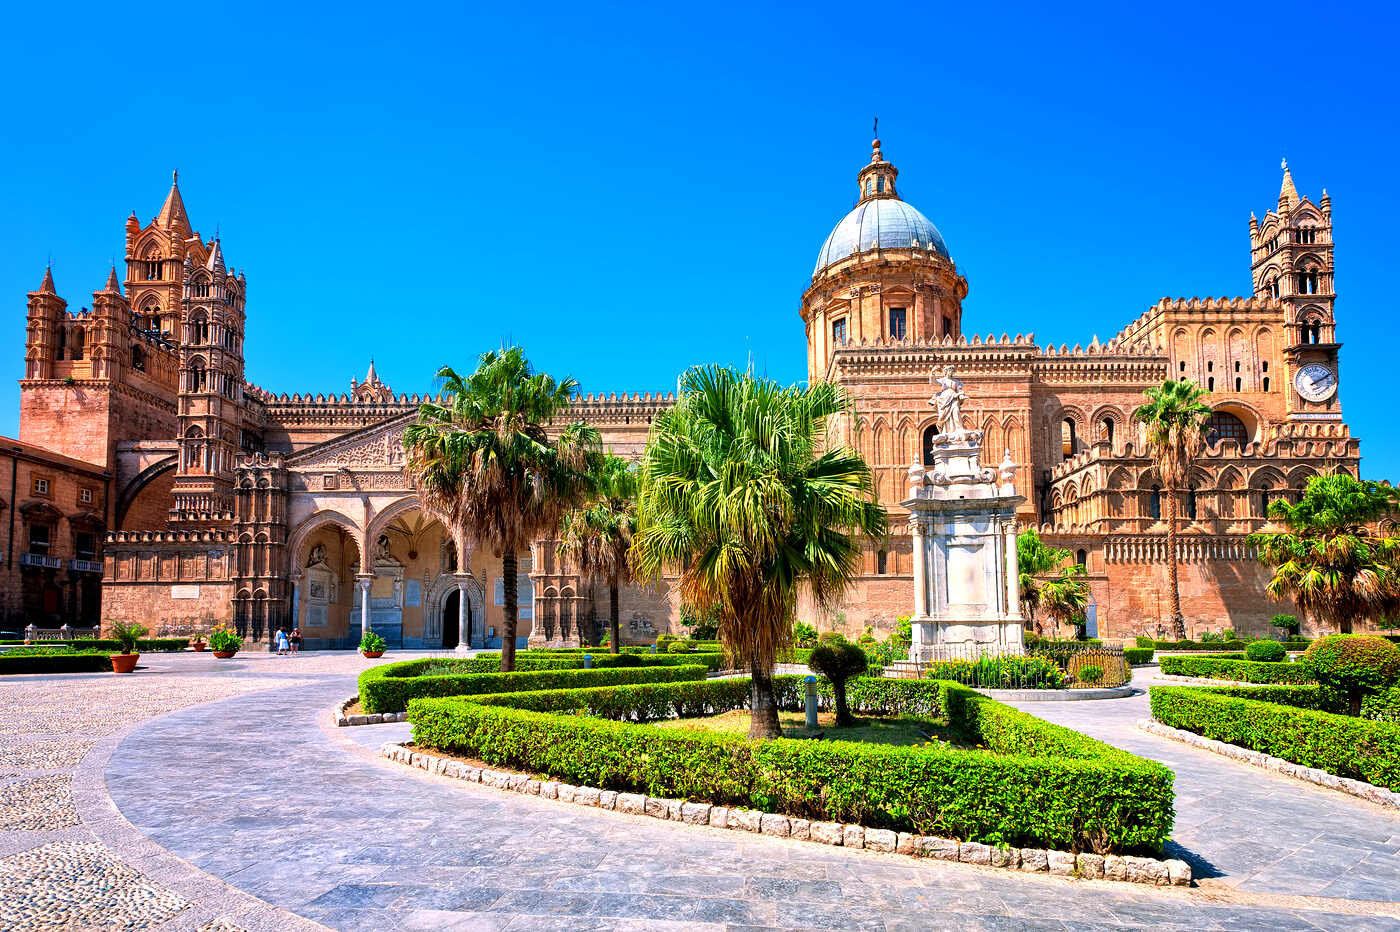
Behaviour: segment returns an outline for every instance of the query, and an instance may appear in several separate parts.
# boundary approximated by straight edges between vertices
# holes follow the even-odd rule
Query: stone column
[[[1016,524],[1014,518],[1005,523],[1005,560],[1007,579],[1007,620],[1016,622],[1019,626],[1023,620],[1019,603],[1019,566],[1016,545]]]
[[[371,619],[371,588],[372,582],[376,578],[374,574],[361,573],[356,576],[361,592],[361,621],[362,635],[372,632]]]
[[[926,618],[928,614],[927,589],[928,559],[922,516],[916,512],[910,515],[913,534],[914,578],[914,610],[916,619]]]
[[[457,584],[459,596],[459,642],[456,650],[460,652],[471,647],[469,624],[468,582],[472,579],[471,573],[459,572],[454,575]]]
[[[300,573],[291,577],[292,586],[291,609],[291,627],[296,629],[300,627],[299,608],[300,586],[303,577]]]

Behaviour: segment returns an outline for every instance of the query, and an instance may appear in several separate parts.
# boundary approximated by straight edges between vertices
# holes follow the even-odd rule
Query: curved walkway
[[[1008,873],[675,825],[503,793],[399,768],[358,747],[403,735],[403,725],[326,730],[321,712],[353,691],[353,677],[326,675],[308,683],[245,695],[164,715],[138,729],[112,753],[106,772],[110,795],[120,812],[161,847],[249,894],[335,929],[650,930],[713,932],[762,929],[961,930],[1257,929],[1344,932],[1400,929],[1395,904],[1264,894],[1217,885],[1190,892]],[[1178,784],[1188,833],[1201,796],[1198,785],[1235,798],[1269,774],[1181,746]],[[1176,752],[1169,741],[1126,732],[1136,699],[1029,710],[1053,718],[1072,713],[1098,717],[1078,726],[1153,757]],[[1322,791],[1290,782],[1274,797],[1285,812]],[[1250,839],[1258,827],[1246,821],[1205,830]]]

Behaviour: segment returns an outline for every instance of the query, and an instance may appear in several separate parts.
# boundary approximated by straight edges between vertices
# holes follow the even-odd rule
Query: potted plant
[[[382,637],[371,631],[364,633],[359,648],[364,657],[371,659],[379,658],[385,653],[386,643]]]
[[[112,623],[113,636],[120,644],[120,653],[110,655],[114,673],[132,673],[140,656],[137,652],[138,641],[148,633],[149,629],[136,622],[117,621]]]
[[[238,636],[224,623],[220,623],[211,630],[210,637],[210,645],[215,658],[226,659],[234,657],[242,645],[242,639]]]
[[[202,633],[195,633],[189,640],[189,645],[190,649],[197,652],[204,652],[209,644]]]

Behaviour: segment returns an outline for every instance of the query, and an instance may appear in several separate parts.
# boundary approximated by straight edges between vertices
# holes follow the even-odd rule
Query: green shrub
[[[693,649],[693,642],[686,640],[675,640],[667,645],[666,651],[671,654],[675,654],[690,653]]]
[[[1135,637],[1136,646],[1139,648],[1155,648],[1156,642],[1151,637],[1139,635]]]
[[[1125,661],[1131,665],[1140,665],[1150,663],[1153,659],[1155,652],[1151,646],[1145,647],[1140,646],[1136,648],[1125,648],[1124,653]]]
[[[234,651],[241,649],[243,640],[223,622],[214,626],[210,633],[210,649],[217,652]]]
[[[1091,685],[1097,684],[1103,678],[1104,672],[1103,667],[1093,664],[1084,664],[1079,667],[1076,677],[1079,682]]]
[[[1280,642],[1269,640],[1257,640],[1246,645],[1245,656],[1247,660],[1255,662],[1286,662],[1288,658],[1287,650]]]
[[[1365,697],[1362,703],[1362,717],[1370,720],[1400,723],[1400,687],[1393,687],[1374,693]]]
[[[922,677],[926,679],[951,681],[975,688],[1004,689],[1063,689],[1067,679],[1065,670],[1051,658],[1038,655],[1000,655],[984,654],[976,660],[951,660],[935,661],[926,667]]]
[[[1368,695],[1392,685],[1400,678],[1400,648],[1380,637],[1351,634],[1338,634],[1321,638],[1309,646],[1301,661],[1317,681],[1341,691],[1348,698],[1349,714],[1359,717],[1363,699]]]
[[[458,696],[520,690],[561,689],[585,685],[611,685],[703,679],[707,673],[703,665],[675,666],[652,666],[635,668],[553,669],[499,673],[499,662],[495,672],[451,673],[422,672],[443,669],[443,663],[463,664],[463,661],[428,661],[418,660],[378,666],[364,672],[359,676],[359,696],[361,704],[367,713],[400,712],[406,710],[409,700],[418,697]]]
[[[836,727],[850,726],[854,721],[847,707],[846,687],[847,681],[866,672],[869,662],[864,652],[858,646],[845,643],[829,643],[820,644],[810,654],[808,665],[813,672],[824,677],[833,687],[836,703]]]
[[[1196,656],[1176,656],[1166,655],[1159,658],[1160,670],[1163,674],[1256,683],[1309,683],[1315,680],[1307,665],[1297,663],[1275,662],[1256,662],[1245,660],[1243,653],[1231,654]]]
[[[1150,700],[1153,716],[1162,723],[1220,741],[1259,751],[1297,764],[1400,791],[1400,724],[1372,721],[1278,702],[1278,695],[1242,688],[1227,690],[1197,687],[1151,687]],[[1320,704],[1327,704],[1328,691],[1315,688]]]
[[[75,651],[70,649],[30,648],[20,647],[0,653],[0,675],[25,674],[44,674],[112,671],[112,663],[110,653],[95,651]]]
[[[809,649],[817,646],[818,632],[812,625],[799,621],[794,627],[793,636],[793,643],[796,647]]]
[[[657,637],[656,642],[657,651],[664,651],[668,650],[670,644],[679,639],[674,635],[668,634],[664,634]]]
[[[1004,844],[1100,851],[1159,851],[1170,829],[1173,809],[1172,774],[1168,769],[991,700],[954,683],[860,677],[849,684],[851,708],[887,714],[935,714],[985,747],[974,751],[941,746],[906,748],[838,741],[746,740],[742,736],[687,729],[663,729],[572,714],[606,704],[610,718],[645,721],[682,709],[709,712],[746,703],[748,684],[744,679],[618,688],[610,701],[598,690],[453,699],[416,699],[409,709],[416,743],[591,786],[780,811],[803,818],[841,821]],[[802,693],[800,676],[775,677],[775,691],[783,707],[796,707]]]
[[[366,631],[363,635],[358,649],[362,652],[379,652],[386,650],[386,643],[383,637],[371,631]]]
[[[714,673],[725,668],[725,659],[722,653],[694,653],[679,655],[661,653],[653,655],[646,651],[635,653],[628,651],[618,654],[592,649],[564,652],[547,652],[534,649],[516,654],[516,670],[526,670],[582,668],[584,653],[591,654],[594,668],[621,666],[657,666],[702,664]],[[500,653],[480,653],[471,659],[495,665],[470,672],[486,672],[499,671]],[[463,661],[448,660],[444,663],[458,663]]]

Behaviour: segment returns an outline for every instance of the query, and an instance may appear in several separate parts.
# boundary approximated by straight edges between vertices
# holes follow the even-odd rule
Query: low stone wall
[[[1204,737],[1189,731],[1174,728],[1153,720],[1146,719],[1138,721],[1138,727],[1151,734],[1177,741],[1258,767],[1351,795],[1390,809],[1400,810],[1400,795],[1388,789],[1297,764],[1250,749]]]
[[[812,821],[769,813],[674,799],[648,797],[536,779],[526,774],[475,767],[454,759],[424,753],[407,744],[388,743],[381,746],[381,756],[434,774],[504,790],[584,806],[693,825],[793,839],[811,843],[930,858],[1032,873],[1039,872],[1086,879],[1112,880],[1161,886],[1191,886],[1191,868],[1185,861],[1024,848],[999,848],[980,843],[868,828],[859,825]]]
[[[359,696],[354,696],[337,705],[335,710],[336,724],[339,727],[403,722],[407,721],[407,712],[347,715],[346,709],[358,701]]]

